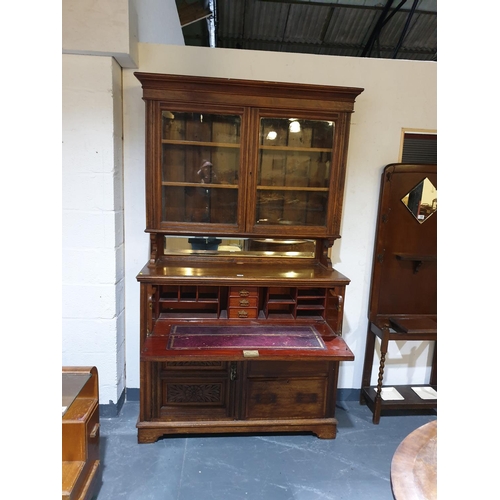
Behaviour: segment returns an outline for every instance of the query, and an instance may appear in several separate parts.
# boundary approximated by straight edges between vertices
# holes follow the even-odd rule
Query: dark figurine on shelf
[[[217,182],[217,175],[213,167],[213,164],[207,160],[203,160],[202,164],[197,172],[197,176],[201,179],[201,183],[208,184]]]
[[[207,223],[211,221],[211,205],[212,189],[208,185],[213,184],[218,182],[217,174],[215,172],[213,165],[210,161],[203,159],[200,168],[196,171],[196,175],[202,185],[204,184],[208,186],[202,188],[197,188],[190,194],[194,197],[191,202],[192,212],[191,221]]]

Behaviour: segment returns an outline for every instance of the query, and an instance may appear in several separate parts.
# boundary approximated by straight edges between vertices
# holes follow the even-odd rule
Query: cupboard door
[[[269,230],[269,226],[280,226],[282,231],[289,226],[294,226],[294,234],[300,234],[301,228],[303,232],[308,232],[313,226],[320,233],[326,233],[328,228],[330,178],[333,158],[335,123],[332,121],[277,117],[260,117],[255,194],[255,208],[252,223],[257,232]]]
[[[274,380],[266,379],[249,379],[248,384],[248,389],[246,418],[325,418],[326,406],[327,378],[308,379],[304,378],[279,378]]]
[[[166,421],[185,420],[204,420],[213,418],[220,419],[231,418],[234,413],[234,385],[231,379],[231,363],[225,362],[201,362],[165,362],[160,373],[160,395],[159,418]]]
[[[304,362],[285,362],[257,361],[247,363],[245,384],[246,388],[245,407],[245,418],[263,419],[270,418],[325,418],[327,413],[327,401],[329,374],[329,365],[326,361]]]
[[[165,109],[161,110],[161,149],[160,153],[161,183],[161,193],[160,226],[165,227],[174,227],[181,224],[184,228],[191,226],[195,232],[198,224],[207,228],[213,227],[237,229],[242,217],[240,205],[242,201],[242,179],[240,175],[241,153],[241,133],[242,115],[235,113],[224,114],[222,113],[175,111]]]

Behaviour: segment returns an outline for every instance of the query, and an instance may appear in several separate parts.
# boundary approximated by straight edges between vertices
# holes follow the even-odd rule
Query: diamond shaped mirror
[[[437,189],[427,177],[401,199],[403,203],[408,209],[419,223],[425,222],[437,209]]]

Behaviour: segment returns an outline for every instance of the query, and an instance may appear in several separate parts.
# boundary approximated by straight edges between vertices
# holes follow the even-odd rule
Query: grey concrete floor
[[[96,500],[247,500],[393,500],[390,478],[390,468],[393,455],[401,441],[416,428],[438,418],[435,412],[417,415],[383,415],[378,425],[373,424],[371,411],[357,401],[342,401],[336,411],[338,422],[337,438],[333,440],[322,440],[311,434],[281,434],[165,437],[152,444],[137,444],[136,425],[139,407],[138,401],[125,402],[118,416],[111,418],[101,418],[101,443],[102,483]]]

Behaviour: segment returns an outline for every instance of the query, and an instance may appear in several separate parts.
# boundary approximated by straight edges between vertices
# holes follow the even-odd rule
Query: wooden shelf
[[[274,146],[264,146],[259,146],[259,150],[278,152],[295,152],[318,153],[331,153],[333,148],[325,148],[305,147],[283,146],[282,145]]]
[[[285,186],[265,185],[260,185],[256,186],[258,191],[296,191],[319,192],[328,192],[328,188],[318,187],[300,186]]]
[[[411,385],[392,385],[389,387],[393,387],[403,396],[404,400],[385,400],[381,399],[381,406],[382,410],[400,410],[411,409],[416,410],[429,409],[433,409],[437,408],[437,399],[422,399],[413,391],[412,387],[431,387],[437,391],[437,386],[432,386],[429,384],[413,384]],[[375,386],[370,386],[368,387],[363,387],[362,392],[366,400],[368,406],[373,412],[375,404],[377,387]]]
[[[214,183],[200,183],[190,182],[168,181],[163,181],[161,186],[180,187],[190,187],[202,189],[213,189],[211,188],[220,189],[238,189],[240,186],[232,184]]]
[[[234,148],[238,149],[242,146],[238,143],[223,143],[219,142],[199,141],[177,140],[161,139],[162,144],[166,144],[186,146],[214,147],[223,148]]]

